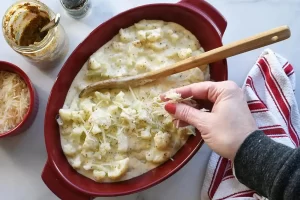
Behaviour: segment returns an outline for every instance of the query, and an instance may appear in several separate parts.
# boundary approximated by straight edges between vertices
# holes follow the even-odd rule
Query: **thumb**
[[[207,127],[208,124],[207,124],[211,116],[211,113],[204,112],[185,104],[179,103],[175,104],[171,103],[167,104],[166,104],[165,108],[169,113],[174,115],[175,118],[185,122],[195,127],[199,130],[204,131],[203,128]]]

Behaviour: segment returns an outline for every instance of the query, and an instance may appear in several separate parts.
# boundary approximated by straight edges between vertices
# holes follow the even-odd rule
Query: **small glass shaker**
[[[69,15],[76,19],[82,18],[83,17],[87,14],[90,9],[91,5],[91,0],[60,0],[61,3],[63,7],[67,12]]]

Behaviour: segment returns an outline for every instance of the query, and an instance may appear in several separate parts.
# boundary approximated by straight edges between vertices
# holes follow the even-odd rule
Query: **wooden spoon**
[[[160,78],[165,77],[188,70],[193,68],[198,67],[203,70],[206,66],[205,65],[221,60],[225,58],[240,54],[249,51],[271,44],[284,40],[290,37],[290,30],[288,26],[281,26],[258,34],[214,49],[206,52],[194,57],[191,57],[161,69],[140,74],[133,76],[122,77],[118,78],[114,78],[102,81],[97,82],[89,85],[81,91],[79,96],[82,97],[94,91],[102,89],[124,88],[140,86],[151,82]]]
[[[53,19],[47,24],[43,27],[42,28],[40,31],[41,32],[47,31],[57,26],[60,20],[60,15],[61,14],[57,13],[54,19]]]

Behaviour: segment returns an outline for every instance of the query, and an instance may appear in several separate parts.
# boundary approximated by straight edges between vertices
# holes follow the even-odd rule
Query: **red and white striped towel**
[[[249,108],[260,130],[263,130],[265,134],[277,142],[282,143],[293,148],[298,147],[300,142],[299,136],[300,132],[300,118],[297,103],[294,95],[295,85],[295,75],[292,65],[284,58],[270,50],[266,49],[262,54],[249,73],[243,87],[243,90],[247,100]],[[205,178],[201,193],[201,200],[212,199],[216,200],[227,199],[261,199],[255,192],[239,182],[233,174],[231,161],[220,156],[213,152],[209,161]]]

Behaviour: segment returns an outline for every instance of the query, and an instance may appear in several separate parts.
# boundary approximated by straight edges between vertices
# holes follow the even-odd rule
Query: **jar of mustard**
[[[15,2],[5,13],[2,23],[2,29],[5,39],[12,49],[31,61],[38,64],[50,64],[59,60],[67,54],[68,50],[68,40],[63,27],[59,24],[48,31],[40,32],[41,28],[55,18],[55,13],[42,2],[35,0],[24,0]]]

